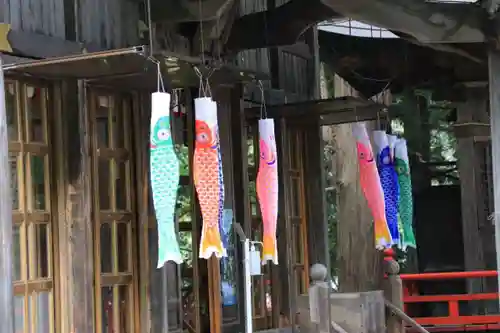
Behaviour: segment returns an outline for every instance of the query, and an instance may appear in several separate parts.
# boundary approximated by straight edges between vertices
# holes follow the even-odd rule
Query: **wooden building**
[[[217,102],[227,198],[225,205],[253,239],[260,239],[262,226],[255,196],[257,122],[262,101],[257,82],[262,78],[268,115],[275,118],[280,156],[280,211],[278,231],[280,266],[264,266],[262,276],[253,277],[253,313],[256,330],[294,327],[297,296],[308,291],[308,268],[312,262],[328,263],[322,180],[322,152],[319,124],[338,122],[340,118],[330,112],[358,108],[362,118],[374,119],[378,107],[355,98],[310,103],[318,97],[318,60],[317,31],[309,26],[332,15],[321,2],[258,0],[162,1],[110,0],[27,0],[0,1],[0,58],[4,64],[10,174],[12,193],[12,280],[1,276],[0,283],[13,283],[14,304],[0,304],[0,322],[13,320],[16,333],[36,332],[40,333],[231,332],[244,330],[243,285],[240,244],[234,234],[228,261],[198,260],[197,250],[202,223],[192,183],[190,162],[193,148],[193,99],[197,97],[199,81],[192,66],[204,67],[205,56],[216,69],[211,78],[212,93]],[[179,195],[178,228],[185,262],[182,266],[171,264],[160,270],[156,269],[156,228],[149,188],[148,155],[150,93],[156,90],[156,64],[148,56],[152,55],[159,63],[174,100],[172,108],[175,141],[181,151],[182,173]],[[277,25],[284,10],[307,17],[286,33],[276,37],[264,24]],[[243,33],[248,22],[261,22],[260,45]]]

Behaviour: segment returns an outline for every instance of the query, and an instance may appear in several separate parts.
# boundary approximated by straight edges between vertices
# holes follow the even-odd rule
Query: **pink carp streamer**
[[[260,151],[259,168],[257,178],[256,187],[263,223],[263,248],[262,265],[266,264],[268,261],[272,261],[276,266],[278,263],[278,255],[277,248],[276,231],[278,212],[278,173],[277,150],[276,145],[273,119],[261,119],[258,124],[259,128],[259,137]]]
[[[391,246],[392,240],[388,227],[385,212],[385,205],[384,196],[379,175],[369,137],[364,123],[354,123],[352,127],[357,149],[359,166],[360,182],[363,192],[374,220],[375,242],[376,248],[382,250]]]
[[[195,99],[195,133],[196,137],[194,150],[193,165],[193,171],[194,181],[202,216],[203,222],[199,253],[200,258],[209,259],[213,254],[219,258],[225,255],[226,251],[222,242],[219,226],[222,214],[221,209],[221,204],[224,200],[224,189],[222,177],[221,159],[218,136],[217,105],[211,98],[205,97]]]

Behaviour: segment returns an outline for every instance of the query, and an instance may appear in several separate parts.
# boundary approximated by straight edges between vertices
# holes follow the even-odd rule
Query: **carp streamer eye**
[[[205,133],[201,133],[199,134],[198,134],[196,139],[198,140],[196,141],[203,142],[207,142],[208,140],[209,139],[207,134]]]
[[[166,129],[163,129],[159,130],[157,135],[159,140],[168,140],[170,136],[170,132]]]
[[[360,152],[359,157],[360,155],[360,159],[365,159],[365,154],[366,153]]]

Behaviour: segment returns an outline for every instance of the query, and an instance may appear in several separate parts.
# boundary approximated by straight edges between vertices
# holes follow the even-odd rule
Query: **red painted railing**
[[[490,278],[498,276],[496,271],[469,271],[467,272],[454,272],[434,273],[412,274],[401,274],[401,278],[403,282],[404,294],[403,299],[405,308],[405,312],[409,315],[422,326],[430,327],[435,331],[460,331],[483,330],[500,330],[500,314],[473,315],[460,313],[459,304],[474,301],[499,300],[499,293],[457,294],[429,295],[419,295],[417,284],[418,281],[430,281],[463,280],[473,278]],[[423,317],[417,317],[413,316],[409,308],[409,304],[416,304],[419,303],[447,303],[448,307],[448,316]]]

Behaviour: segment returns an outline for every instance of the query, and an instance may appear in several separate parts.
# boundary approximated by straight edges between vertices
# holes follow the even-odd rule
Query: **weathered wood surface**
[[[494,213],[495,235],[495,246],[497,250],[496,257],[497,270],[500,266],[500,256],[498,252],[500,248],[500,54],[496,51],[490,49],[489,56],[489,90],[490,112],[492,147],[492,162],[494,205],[493,206]],[[500,286],[500,274],[497,278]]]
[[[78,19],[79,31],[81,40],[90,43],[94,43],[105,48],[117,48],[136,45],[139,43],[139,23],[140,15],[139,4],[133,1],[113,0],[81,0],[78,7]],[[31,0],[35,2],[40,0]]]
[[[56,169],[57,173],[57,187],[60,194],[58,202],[64,210],[64,214],[60,215],[58,234],[60,252],[58,254],[61,280],[60,299],[66,306],[61,308],[62,319],[61,324],[63,329],[69,332],[93,332],[94,305],[93,296],[94,276],[93,239],[91,211],[90,170],[90,147],[87,109],[84,82],[69,81],[64,84],[62,92],[63,100],[63,111],[59,120],[59,129],[57,133],[56,149],[62,153],[57,155]]]
[[[1,218],[0,227],[0,270],[2,273],[0,276],[0,331],[7,333],[14,333],[13,306],[12,275],[12,269],[13,265],[12,260],[13,255],[12,250],[12,201],[8,144],[7,121],[7,116],[5,103],[4,74],[1,68],[2,62],[0,59],[0,186],[2,193],[0,200],[0,214]]]
[[[494,231],[490,227],[489,234],[484,233],[488,227],[488,217],[484,210],[485,193],[482,180],[482,162],[485,156],[482,154],[481,147],[475,142],[474,137],[466,137],[457,139],[458,164],[460,176],[463,244],[464,248],[464,262],[465,270],[486,270],[485,249],[492,245]],[[466,102],[458,106],[457,120],[458,124],[476,121],[483,122],[488,122],[487,101],[487,93],[486,86],[477,88],[470,88],[466,90]],[[468,293],[486,292],[486,279],[468,279],[467,288]],[[469,305],[471,311],[476,312],[480,307]]]
[[[319,0],[293,0],[284,5],[273,8],[267,10],[245,15],[234,22],[226,47],[230,50],[238,50],[280,46],[289,45],[296,43],[303,33],[313,26],[320,22],[330,19],[336,15],[329,7],[325,5]]]
[[[246,50],[238,53],[237,58],[237,64],[244,68],[251,69],[264,72],[265,73],[270,73],[269,58],[269,53],[267,49],[261,49]],[[240,16],[247,15],[252,13],[259,12],[267,10],[267,0],[240,0]]]
[[[28,32],[34,32],[56,37],[65,38],[65,29],[64,0],[2,0],[0,3],[0,20],[4,23],[10,23],[13,30],[22,30]]]

